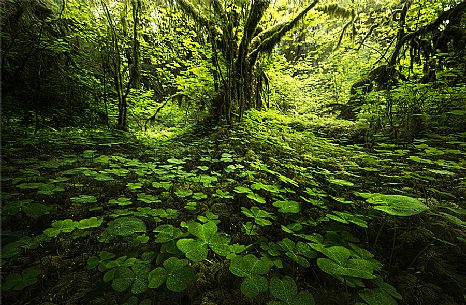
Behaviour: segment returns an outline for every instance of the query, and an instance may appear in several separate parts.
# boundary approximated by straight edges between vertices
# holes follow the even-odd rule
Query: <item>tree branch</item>
[[[267,51],[271,51],[274,46],[280,41],[287,32],[294,28],[299,21],[303,19],[306,14],[313,8],[318,4],[318,0],[316,0],[304,9],[293,19],[289,21],[280,23],[260,33],[251,41],[252,51],[248,55],[248,57],[256,57],[259,52]]]

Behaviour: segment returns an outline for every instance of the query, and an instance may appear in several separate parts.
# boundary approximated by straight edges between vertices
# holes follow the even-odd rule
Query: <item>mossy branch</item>
[[[251,41],[251,47],[252,51],[248,55],[248,57],[256,57],[259,52],[270,52],[276,44],[280,42],[284,35],[296,26],[300,20],[302,20],[307,13],[318,4],[318,0],[316,0],[305,8],[293,19],[289,21],[280,23],[271,27],[260,33]]]
[[[247,20],[245,24],[243,38],[240,45],[248,46],[252,39],[255,31],[256,31],[258,23],[259,23],[265,11],[270,4],[271,0],[256,0],[253,4],[251,9]]]
[[[209,26],[209,20],[207,17],[203,16],[201,12],[188,0],[178,0],[178,3],[182,10],[196,22],[201,25],[204,26]]]
[[[461,20],[461,15],[465,14],[466,8],[466,0],[447,10],[442,12],[433,22],[421,28],[414,32],[404,35],[398,40],[394,50],[390,58],[389,64],[392,66],[396,64],[399,54],[403,46],[408,43],[412,40],[418,37],[426,34],[430,32],[433,32],[439,29],[439,27],[444,21],[449,20],[449,25],[453,24],[459,20]]]
[[[219,0],[213,0],[211,4],[215,13],[216,14],[221,16],[225,16],[226,14],[226,13],[223,6],[220,2]]]
[[[246,53],[252,40],[253,40],[253,36],[262,17],[265,11],[270,4],[271,0],[258,0],[254,1],[245,24],[244,29],[244,33],[239,46],[238,53],[237,62],[237,66],[241,66],[243,61],[245,57],[244,56]]]
[[[354,10],[350,10],[340,6],[337,4],[330,4],[332,5],[328,5],[321,7],[316,8],[316,9],[325,13],[332,17],[336,17],[345,18],[353,17],[354,19]]]

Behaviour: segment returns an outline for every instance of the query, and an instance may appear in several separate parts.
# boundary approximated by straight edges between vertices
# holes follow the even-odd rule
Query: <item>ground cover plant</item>
[[[219,305],[225,304],[310,305],[465,305],[466,301],[466,1],[384,1],[224,0],[153,0],[49,0],[31,1],[5,0],[0,7],[2,78],[1,171],[1,291],[4,304],[114,304],[143,305],[172,304]]]
[[[185,304],[204,303],[227,304],[231,302],[281,304],[381,304],[413,301],[408,298],[434,303],[444,300],[459,304],[464,292],[463,276],[465,237],[464,209],[459,205],[465,191],[464,134],[451,134],[448,143],[429,136],[413,144],[401,146],[381,143],[371,151],[354,145],[339,145],[306,132],[299,132],[268,119],[266,129],[252,113],[243,124],[234,129],[220,127],[213,133],[190,133],[154,144],[103,131],[71,132],[45,131],[31,138],[4,142],[2,183],[3,213],[2,263],[4,270],[3,295],[5,302],[41,304],[50,299],[55,303],[116,303]],[[442,277],[433,277],[431,273],[442,270]],[[434,149],[439,152],[435,155],[425,153]]]

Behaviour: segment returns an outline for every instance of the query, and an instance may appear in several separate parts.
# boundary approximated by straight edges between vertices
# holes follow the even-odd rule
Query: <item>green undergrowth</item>
[[[379,143],[369,149],[355,144],[342,145],[317,136],[307,128],[296,128],[296,120],[284,121],[277,115],[250,113],[240,126],[197,127],[185,133],[155,138],[93,130],[40,132],[33,136],[2,139],[2,300],[7,304],[204,304],[463,304],[465,292],[465,262],[466,134],[431,135],[402,146],[389,143]]]

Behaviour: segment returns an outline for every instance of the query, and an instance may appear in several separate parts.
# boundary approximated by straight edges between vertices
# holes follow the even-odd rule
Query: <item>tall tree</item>
[[[178,2],[183,11],[190,16],[201,26],[207,29],[208,38],[213,47],[213,60],[221,80],[218,97],[213,101],[212,111],[216,116],[225,118],[231,123],[233,113],[237,113],[240,120],[246,108],[261,108],[260,87],[264,75],[260,68],[261,56],[271,51],[290,30],[298,24],[310,10],[316,6],[317,0],[307,5],[295,16],[289,20],[280,22],[263,30],[260,23],[271,2],[270,0],[253,0],[248,3],[244,2],[239,7],[232,2],[224,4],[217,0],[211,0],[209,6],[202,5],[198,10],[191,0],[180,0]],[[217,59],[217,45],[223,61],[225,67],[224,71],[219,67]]]
[[[110,36],[112,43],[112,49],[113,55],[112,57],[114,77],[114,83],[118,98],[118,119],[117,128],[126,131],[128,127],[127,118],[128,105],[127,100],[131,88],[139,88],[140,80],[140,43],[138,37],[139,20],[142,5],[140,0],[131,0],[132,14],[133,18],[132,37],[128,33],[127,29],[128,25],[127,13],[128,7],[126,0],[123,3],[122,11],[120,13],[120,20],[121,31],[118,30],[118,25],[107,3],[103,0],[101,0],[101,4],[104,9],[108,24],[108,27],[111,33]],[[126,47],[125,42],[129,35],[131,42],[129,47]],[[126,53],[126,66],[123,60],[124,52]],[[129,76],[126,80],[125,73],[129,69]]]

